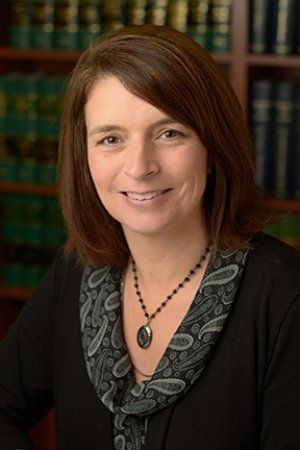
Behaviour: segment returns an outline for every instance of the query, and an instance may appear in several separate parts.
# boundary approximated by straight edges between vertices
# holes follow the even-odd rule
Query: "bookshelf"
[[[267,71],[275,76],[283,73],[285,77],[296,76],[300,79],[300,55],[279,56],[272,54],[253,54],[249,52],[249,10],[250,0],[232,0],[231,29],[231,49],[229,53],[221,54],[217,53],[212,55],[216,62],[221,65],[229,79],[239,99],[246,116],[249,116],[249,85],[253,74],[263,74]],[[42,71],[48,74],[63,73],[67,74],[72,70],[81,53],[80,51],[67,51],[53,50],[49,51],[37,50],[20,50],[8,47],[8,24],[6,19],[7,7],[7,2],[0,2],[0,73],[18,70],[22,70],[27,73],[35,71]],[[9,325],[17,315],[25,301],[30,297],[31,289],[4,285],[0,283],[0,311],[1,323],[0,337],[7,330]],[[35,184],[30,184],[7,182],[0,182],[0,194],[26,194],[40,196],[57,195],[57,190],[55,186],[46,186]],[[285,199],[277,202],[278,210],[283,213],[300,213],[300,200]],[[36,448],[51,450],[55,448],[42,444]],[[2,239],[0,234],[0,250],[2,246]]]

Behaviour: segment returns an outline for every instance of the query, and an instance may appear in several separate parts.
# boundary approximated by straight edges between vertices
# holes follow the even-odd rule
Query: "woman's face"
[[[165,113],[131,93],[114,77],[108,77],[95,83],[90,93],[85,110],[87,134],[88,163],[93,180],[101,202],[110,214],[122,225],[125,235],[156,235],[184,231],[187,225],[199,227],[202,215],[202,201],[207,175],[207,151],[195,132],[191,129],[173,119]]]

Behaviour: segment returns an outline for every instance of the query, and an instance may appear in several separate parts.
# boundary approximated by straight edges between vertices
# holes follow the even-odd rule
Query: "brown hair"
[[[109,75],[117,77],[130,92],[152,104],[180,122],[194,129],[207,149],[209,162],[212,172],[208,179],[204,201],[206,221],[212,245],[217,249],[225,246],[234,249],[247,249],[249,238],[259,231],[269,222],[271,209],[254,181],[254,165],[255,155],[239,103],[232,89],[209,54],[195,42],[180,32],[164,27],[146,25],[126,28],[111,33],[95,41],[82,55],[72,73],[64,103],[58,165],[61,208],[68,230],[67,250],[75,250],[79,261],[83,264],[119,266],[124,267],[127,263],[129,251],[121,226],[104,208],[98,196],[89,171],[86,147],[85,105],[92,86],[97,80]]]

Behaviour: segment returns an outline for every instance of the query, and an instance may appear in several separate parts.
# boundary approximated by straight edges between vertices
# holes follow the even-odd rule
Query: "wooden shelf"
[[[0,46],[0,58],[5,60],[36,61],[52,61],[65,63],[66,62],[72,62],[75,64],[81,54],[81,51],[65,51],[53,50],[49,51],[43,50],[30,50],[32,49],[25,50],[10,48],[11,47]],[[217,63],[222,64],[230,64],[232,59],[231,54],[225,53],[210,53]]]
[[[39,195],[46,196],[57,195],[57,186],[30,184],[21,183],[7,182],[0,182],[0,193],[13,193],[26,194]]]
[[[246,60],[249,66],[273,67],[279,67],[300,69],[300,55],[276,56],[278,55],[268,54],[259,55],[253,54],[247,54]]]
[[[21,287],[15,287],[3,285],[0,285],[0,300],[3,299],[16,300],[14,301],[24,302],[29,299],[32,293],[32,290],[19,286]]]
[[[289,199],[285,200],[278,200],[274,199],[276,203],[276,208],[279,212],[294,213],[300,213],[300,200]]]
[[[20,61],[30,60],[31,61],[53,61],[65,63],[66,62],[73,62],[75,63],[82,53],[79,51],[65,51],[53,50],[49,51],[43,50],[21,50],[3,46],[0,46],[0,58],[8,60],[14,60],[16,59]]]

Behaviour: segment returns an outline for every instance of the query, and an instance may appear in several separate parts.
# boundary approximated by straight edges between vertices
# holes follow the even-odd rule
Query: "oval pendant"
[[[142,348],[148,348],[151,342],[152,338],[152,331],[149,325],[144,325],[140,327],[137,333],[137,341],[138,345]]]

